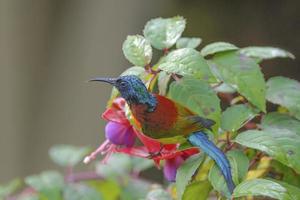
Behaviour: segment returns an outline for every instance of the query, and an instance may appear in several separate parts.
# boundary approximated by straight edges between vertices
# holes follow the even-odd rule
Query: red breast
[[[174,124],[176,121],[178,112],[175,103],[173,102],[169,99],[163,96],[154,94],[157,100],[157,105],[154,111],[152,112],[147,112],[147,106],[142,104],[134,105],[131,106],[131,110],[135,118],[142,126],[146,126],[148,130],[148,128],[152,130],[166,130],[172,128]]]

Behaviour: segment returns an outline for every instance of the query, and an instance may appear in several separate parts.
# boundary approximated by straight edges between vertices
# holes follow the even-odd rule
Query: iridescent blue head
[[[142,81],[137,76],[133,75],[130,75],[126,76],[121,76],[117,78],[97,78],[89,80],[91,81],[96,81],[109,83],[117,88],[121,95],[127,102],[129,105],[138,104],[146,104],[148,107],[148,111],[152,111],[155,109],[157,102],[156,98],[150,93],[148,91],[146,87]]]

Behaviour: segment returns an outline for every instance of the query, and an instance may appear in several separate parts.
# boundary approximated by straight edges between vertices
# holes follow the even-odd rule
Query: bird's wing
[[[197,115],[193,115],[189,116],[186,116],[187,120],[191,121],[194,124],[198,124],[202,126],[204,128],[210,129],[211,131],[211,127],[215,124],[215,121],[205,118],[201,117]]]

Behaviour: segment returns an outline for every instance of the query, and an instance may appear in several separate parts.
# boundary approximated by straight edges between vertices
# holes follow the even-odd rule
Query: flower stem
[[[70,175],[66,175],[65,179],[67,183],[68,182],[70,183],[74,182],[77,182],[89,180],[101,180],[105,178],[93,171],[88,171],[86,172],[82,172],[74,173]]]
[[[86,164],[90,163],[91,161],[95,159],[98,154],[102,152],[109,143],[109,140],[107,140],[94,151],[88,156],[85,157],[83,162]]]

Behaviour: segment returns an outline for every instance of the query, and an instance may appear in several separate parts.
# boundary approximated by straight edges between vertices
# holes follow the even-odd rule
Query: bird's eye
[[[121,87],[123,88],[127,86],[127,83],[125,82],[121,82],[120,84],[120,88]]]

